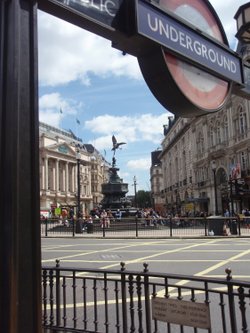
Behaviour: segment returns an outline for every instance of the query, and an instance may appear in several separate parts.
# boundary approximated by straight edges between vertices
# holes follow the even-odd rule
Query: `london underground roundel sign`
[[[156,47],[154,51],[149,54],[138,58],[139,64],[145,79],[149,87],[158,100],[162,103],[162,105],[177,115],[184,117],[188,117],[195,116],[217,111],[223,106],[229,95],[231,87],[230,82],[220,78],[198,67],[167,51],[162,46]],[[208,1],[200,0],[160,0],[158,6],[164,10],[165,9],[198,29],[224,45],[228,46],[227,39],[222,26],[215,11]]]

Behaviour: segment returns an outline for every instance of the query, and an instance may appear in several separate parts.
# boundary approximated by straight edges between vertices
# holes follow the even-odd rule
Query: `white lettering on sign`
[[[173,299],[169,299],[156,297],[152,299],[152,317],[157,320],[170,323],[199,328],[206,329],[211,329],[210,312],[209,305],[207,304]]]
[[[64,4],[69,6],[73,4],[76,4],[85,7],[85,8],[97,10],[97,11],[106,13],[107,14],[112,17],[114,17],[116,14],[117,5],[111,0],[63,0],[63,2]]]
[[[223,54],[218,52],[211,48],[209,48],[204,44],[197,40],[195,40],[190,36],[172,26],[167,23],[163,22],[162,20],[157,17],[152,17],[150,13],[148,13],[147,16],[148,21],[148,25],[151,31],[159,33],[161,36],[165,36],[169,40],[173,42],[178,43],[181,47],[191,51],[192,52],[212,63],[216,63],[220,67],[232,73],[236,73],[237,68],[236,64],[233,60],[228,58]]]

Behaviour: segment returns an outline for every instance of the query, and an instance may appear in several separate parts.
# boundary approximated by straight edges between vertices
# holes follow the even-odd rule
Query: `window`
[[[241,152],[241,166],[242,170],[246,170],[247,168],[247,156],[246,152],[242,151],[244,152]]]
[[[217,122],[216,125],[216,142],[217,144],[221,144],[221,126],[219,122]]]
[[[210,147],[213,147],[215,145],[214,130],[213,126],[211,125],[209,129],[209,141]]]
[[[203,154],[204,152],[204,138],[201,132],[199,132],[197,142],[197,153],[199,154]]]
[[[239,120],[239,124],[240,134],[244,134],[245,133],[247,128],[246,123],[246,114],[243,110],[242,106],[240,106],[239,109],[240,109]]]
[[[223,120],[223,140],[224,142],[228,142],[229,138],[228,127],[228,120],[226,116],[225,116]]]

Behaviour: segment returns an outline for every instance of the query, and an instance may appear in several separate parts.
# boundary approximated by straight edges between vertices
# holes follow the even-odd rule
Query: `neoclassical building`
[[[250,208],[250,101],[233,95],[225,107],[220,111],[202,117],[169,119],[169,123],[164,129],[164,138],[162,142],[162,152],[159,156],[162,170],[162,188],[159,196],[164,199],[164,206],[166,211],[176,212],[184,214],[197,214],[204,212],[211,214],[222,214],[227,209],[234,213],[240,212],[245,208]],[[151,176],[154,169],[151,166]]]
[[[88,214],[90,210],[94,207],[98,206],[103,197],[101,191],[101,184],[107,180],[108,174],[108,164],[98,151],[91,144],[85,144],[71,132],[65,131],[40,122],[39,128],[40,164],[40,203],[41,211],[52,211],[56,208],[68,208],[73,207],[76,211],[78,188],[78,179],[80,182],[80,206],[83,214]],[[79,175],[78,172],[78,162],[79,164]]]

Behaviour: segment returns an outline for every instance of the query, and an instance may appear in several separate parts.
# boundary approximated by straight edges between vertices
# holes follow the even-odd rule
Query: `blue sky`
[[[41,121],[66,130],[70,129],[86,143],[91,143],[104,155],[106,151],[106,158],[110,163],[112,159],[112,135],[114,134],[118,141],[127,142],[116,153],[117,165],[120,169],[119,175],[129,186],[130,195],[134,193],[133,182],[133,176],[137,178],[137,189],[150,190],[150,175],[149,175],[151,152],[161,147],[161,141],[163,137],[163,125],[168,123],[168,118],[171,114],[158,103],[143,80],[136,58],[129,55],[123,56],[122,53],[112,48],[110,42],[104,39],[45,13],[39,12],[38,30],[39,36],[39,112]],[[224,26],[231,48],[235,49],[235,42],[236,23],[233,18],[239,6],[247,1],[233,0],[224,1],[218,0],[213,0],[212,3]],[[78,119],[81,124],[76,124]]]

